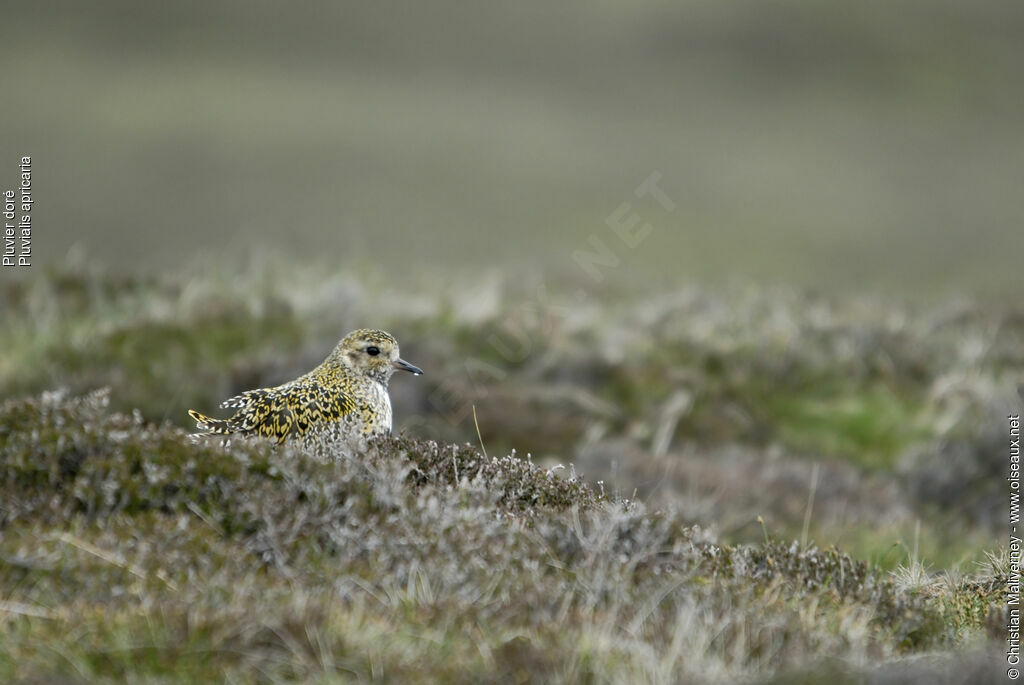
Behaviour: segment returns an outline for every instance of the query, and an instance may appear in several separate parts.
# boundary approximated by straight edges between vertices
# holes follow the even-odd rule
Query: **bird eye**
[[[366,348],[367,355],[368,354],[372,356],[377,356],[380,352],[379,348],[375,346],[370,346]]]

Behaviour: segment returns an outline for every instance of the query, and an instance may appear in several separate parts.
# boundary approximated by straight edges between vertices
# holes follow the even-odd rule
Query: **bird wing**
[[[356,401],[352,396],[336,388],[332,388],[312,379],[302,385],[302,392],[294,393],[289,404],[295,421],[295,428],[298,435],[303,435],[313,426],[335,424],[341,421],[356,409]]]
[[[259,402],[268,396],[281,390],[286,386],[279,386],[275,388],[249,390],[226,400],[220,404],[221,408],[232,408],[239,409],[248,407]]]
[[[235,432],[252,433],[281,443],[293,435],[303,435],[314,427],[338,422],[355,408],[355,400],[349,395],[327,387],[311,378],[302,382],[295,382],[269,389],[250,390],[226,401],[221,405],[238,410],[229,420]]]
[[[283,442],[291,432],[294,421],[289,405],[287,389],[283,386],[279,388],[251,390],[226,401],[222,406],[237,409],[229,420],[234,432],[257,435],[273,439],[277,442]]]

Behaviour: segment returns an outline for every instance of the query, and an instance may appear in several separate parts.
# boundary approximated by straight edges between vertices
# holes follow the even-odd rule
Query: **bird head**
[[[358,329],[348,334],[339,344],[334,353],[340,362],[357,373],[382,383],[386,384],[395,370],[405,370],[417,375],[423,374],[422,370],[399,357],[399,346],[395,338],[388,333],[380,330]]]

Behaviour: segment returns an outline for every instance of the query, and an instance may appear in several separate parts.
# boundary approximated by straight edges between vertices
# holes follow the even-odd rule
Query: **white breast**
[[[372,383],[370,403],[372,408],[368,415],[369,420],[365,428],[365,432],[389,434],[392,429],[392,406],[387,388],[379,383]]]

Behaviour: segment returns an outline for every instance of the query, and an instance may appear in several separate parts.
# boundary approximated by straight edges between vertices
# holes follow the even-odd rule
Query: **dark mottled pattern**
[[[387,385],[394,368],[391,362],[398,358],[398,343],[390,334],[380,330],[358,329],[344,338],[322,364],[297,379],[273,388],[249,390],[222,403],[221,407],[237,409],[229,419],[216,419],[193,410],[189,411],[202,435],[254,435],[271,439],[278,443],[296,439],[310,446],[354,436],[366,436],[390,432],[392,417]],[[377,346],[382,353],[371,358],[364,352],[369,345]]]

